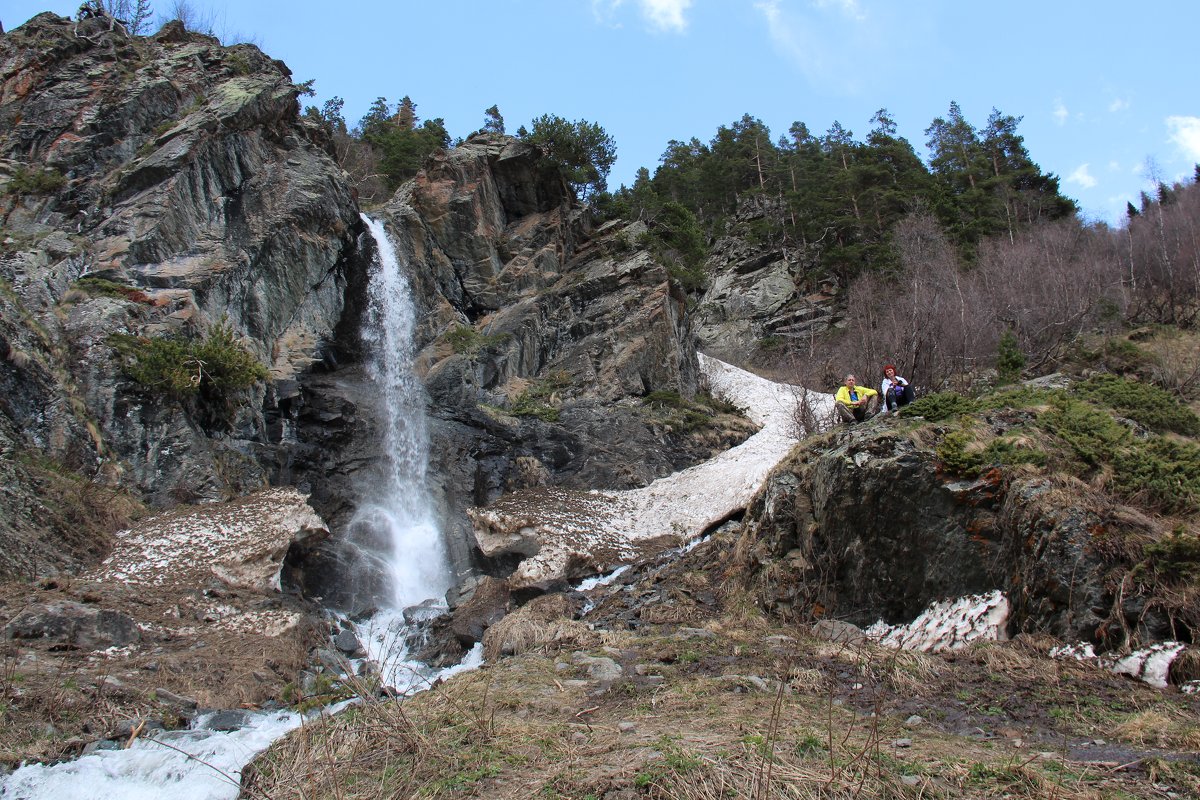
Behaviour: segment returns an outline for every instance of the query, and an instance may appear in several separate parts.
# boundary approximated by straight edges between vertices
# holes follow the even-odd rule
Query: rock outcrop
[[[1009,633],[1047,633],[1063,640],[1095,642],[1110,648],[1174,638],[1166,617],[1148,608],[1145,598],[1122,592],[1104,541],[1148,534],[1150,522],[1135,512],[1116,505],[1083,486],[1045,476],[993,469],[966,481],[945,472],[935,452],[893,416],[805,441],[772,475],[748,512],[736,559],[765,607],[794,619],[839,618],[858,624],[910,622],[932,602],[1002,590],[1010,605]]]
[[[130,487],[156,505],[237,495],[267,484],[265,413],[294,390],[295,378],[324,357],[342,313],[347,275],[354,267],[359,220],[349,183],[330,157],[320,129],[299,120],[296,88],[286,67],[249,45],[224,48],[214,38],[187,33],[174,23],[154,37],[133,37],[92,20],[79,23],[45,13],[0,38],[0,241],[0,276],[6,320],[21,320],[20,330],[0,329],[8,353],[0,380],[18,388],[0,403],[27,446],[85,475]],[[220,425],[158,392],[140,390],[125,377],[112,337],[199,336],[223,323],[272,374],[269,387],[239,399],[241,407]]]
[[[818,282],[811,278],[817,247],[759,242],[749,232],[755,221],[777,210],[770,201],[760,197],[749,197],[742,203],[732,221],[732,233],[717,240],[712,247],[705,265],[705,273],[712,277],[699,301],[695,312],[697,337],[703,351],[741,363],[761,349],[769,350],[799,339],[805,343],[838,323],[836,302],[838,288],[830,277]]]

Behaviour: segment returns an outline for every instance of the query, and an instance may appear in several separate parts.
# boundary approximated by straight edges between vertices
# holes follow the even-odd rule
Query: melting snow
[[[971,596],[932,604],[915,620],[905,625],[890,626],[881,621],[866,629],[865,634],[885,646],[929,652],[941,652],[958,649],[976,641],[992,641],[1004,639],[1009,609],[1007,599],[1001,591],[997,590],[988,594]]]
[[[1058,658],[1071,658],[1079,661],[1090,662],[1115,673],[1129,675],[1157,688],[1165,688],[1168,684],[1169,669],[1172,662],[1187,646],[1179,642],[1167,641],[1154,644],[1125,655],[1115,654],[1104,654],[1097,656],[1091,644],[1083,643],[1053,648],[1049,655]]]
[[[633,560],[653,541],[685,542],[748,504],[771,470],[796,445],[795,418],[799,390],[793,386],[773,382],[710,357],[699,355],[699,363],[714,395],[740,407],[762,428],[741,444],[703,463],[655,481],[648,486],[636,490],[579,492],[553,488],[524,491],[503,497],[489,508],[472,512],[478,542],[484,553],[516,552],[528,555],[510,579],[514,586],[543,584],[564,577],[573,559],[605,569]],[[833,395],[808,392],[809,403],[815,403],[818,416],[832,409]]]

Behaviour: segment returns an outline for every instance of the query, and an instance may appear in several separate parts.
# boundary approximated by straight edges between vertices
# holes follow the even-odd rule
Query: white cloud
[[[1121,98],[1115,98],[1109,105],[1108,110],[1113,113],[1120,112],[1129,109],[1130,105],[1129,99]]]
[[[1098,182],[1089,172],[1089,163],[1082,164],[1066,178],[1067,182],[1077,184],[1086,189],[1090,189],[1096,186]]]
[[[687,25],[685,14],[692,4],[692,0],[638,0],[642,15],[658,30],[681,32],[685,30]]]
[[[653,30],[682,33],[687,27],[686,13],[692,5],[693,0],[634,0],[642,16]],[[615,20],[617,11],[626,4],[626,0],[592,0],[592,11],[597,22],[620,28],[620,23]]]
[[[848,16],[853,19],[861,21],[866,19],[866,15],[859,5],[858,0],[814,0],[814,5],[819,8],[823,9],[831,7],[839,8]]]
[[[1052,114],[1056,123],[1060,126],[1065,125],[1069,117],[1069,111],[1063,103],[1061,99],[1056,99],[1054,110]]]
[[[1190,116],[1171,116],[1166,118],[1165,122],[1169,132],[1169,140],[1178,146],[1187,159],[1200,162],[1200,117]]]
[[[1121,169],[1120,163],[1115,160],[1110,160],[1108,165],[1108,169],[1113,172],[1119,172]]]

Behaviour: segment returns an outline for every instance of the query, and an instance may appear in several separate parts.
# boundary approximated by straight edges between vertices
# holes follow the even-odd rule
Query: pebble
[[[922,716],[914,714],[905,720],[904,725],[910,728],[917,727],[924,724],[925,720]]]
[[[904,785],[909,786],[915,786],[919,785],[921,781],[920,777],[916,776],[909,775],[905,775],[901,777],[901,781]]]
[[[913,743],[911,738],[902,738],[893,741],[893,746],[897,748],[907,748],[911,747]]]
[[[636,732],[637,728],[635,723],[628,721],[622,721],[618,723],[618,730],[623,734]]]

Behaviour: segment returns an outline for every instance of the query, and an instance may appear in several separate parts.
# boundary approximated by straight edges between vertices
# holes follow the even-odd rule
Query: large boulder
[[[112,609],[92,607],[81,603],[64,600],[50,603],[36,603],[17,614],[3,629],[4,638],[11,640],[42,640],[85,650],[96,650],[122,646],[140,641],[141,635],[135,620],[128,615]]]
[[[1168,621],[1142,598],[1120,592],[1106,541],[1147,538],[1153,523],[1083,487],[1042,476],[991,470],[967,481],[946,473],[935,452],[904,432],[898,423],[877,421],[806,441],[773,473],[747,513],[735,561],[767,609],[798,619],[833,617],[865,625],[881,620],[891,624],[910,622],[932,602],[1001,590],[1010,606],[1009,633],[1045,632],[1064,640],[1123,646],[1123,631],[1131,631],[1145,642],[1170,637]]]

